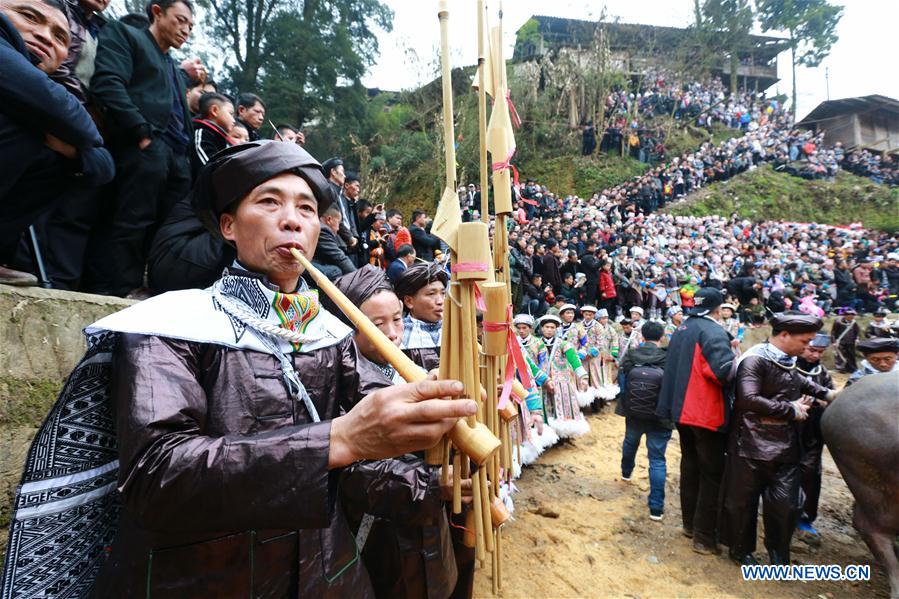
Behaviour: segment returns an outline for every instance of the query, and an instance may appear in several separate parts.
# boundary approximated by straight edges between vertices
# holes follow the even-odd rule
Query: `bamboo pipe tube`
[[[310,275],[319,287],[341,310],[363,335],[373,343],[383,358],[408,382],[418,382],[427,379],[427,373],[419,367],[395,345],[328,279],[317,269],[296,249],[292,248],[291,253]],[[500,442],[484,425],[479,423],[472,417],[467,423],[460,419],[449,434],[454,445],[469,456],[477,464],[483,464],[500,446]],[[475,400],[480,402],[480,393],[477,389]],[[467,386],[466,391],[472,388]]]
[[[453,474],[454,482],[453,493],[452,510],[454,514],[459,514],[462,510],[461,487],[455,483],[463,478],[461,454],[457,451],[456,451],[453,457]]]
[[[495,574],[496,584],[499,591],[502,591],[502,567],[503,563],[502,554],[502,533],[501,529],[496,529],[496,555],[497,565]]]
[[[473,510],[468,510],[465,520],[463,539],[463,544],[467,547],[472,548],[476,548],[475,521],[475,514]]]
[[[463,370],[463,380],[466,390],[473,389],[474,394],[478,395],[479,411],[478,419],[483,420],[485,414],[483,403],[480,397],[480,386],[478,374],[476,329],[474,320],[474,287],[472,282],[461,283],[461,351]],[[479,464],[472,481],[476,519],[478,528],[476,553],[479,559],[484,559],[484,553],[492,550],[492,537],[488,533],[492,529],[489,508],[489,496],[486,473],[486,469]],[[468,418],[470,424],[475,420],[473,416]],[[482,226],[482,223],[474,223]]]
[[[496,410],[497,395],[496,377],[496,356],[487,355],[485,357],[488,374],[488,378],[492,378],[495,380],[486,382],[488,397],[488,426],[493,433],[497,435],[499,416]],[[490,480],[494,482],[498,480],[498,470],[497,455],[495,454],[489,461],[489,474]],[[495,497],[497,489],[495,485],[491,490],[491,494]]]
[[[487,552],[492,552],[494,548],[492,531],[493,529],[490,505],[491,501],[487,478],[487,468],[484,466],[478,468],[478,475],[481,488],[481,494],[480,498],[481,502],[482,528],[485,544],[485,548]]]
[[[440,23],[441,48],[442,89],[445,162],[446,187],[455,190],[456,165],[453,113],[452,79],[451,75],[448,27],[449,10],[447,0],[440,0],[438,7],[438,16]]]
[[[496,595],[499,593],[499,586],[497,576],[498,568],[498,564],[499,552],[497,549],[492,555],[492,577],[491,575],[492,582],[493,594]],[[500,531],[496,530],[491,532],[495,537]]]
[[[486,52],[485,43],[486,15],[484,0],[477,0],[478,46],[478,63],[479,67],[478,78],[479,151],[479,162],[481,197],[481,204],[480,208],[481,218],[484,223],[489,223],[489,200],[488,177],[489,168],[488,164],[486,143],[487,135],[487,112],[486,89]]]
[[[489,529],[484,529],[483,524],[484,521],[482,512],[483,508],[481,497],[481,487],[478,474],[476,471],[472,476],[473,506],[474,517],[473,528],[475,532],[475,540],[476,558],[479,560],[484,560],[486,549],[484,536]]]

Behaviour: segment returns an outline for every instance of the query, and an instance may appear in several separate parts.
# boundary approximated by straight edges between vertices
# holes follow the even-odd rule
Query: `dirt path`
[[[793,539],[793,562],[803,564],[872,564],[870,582],[743,582],[738,567],[725,557],[702,556],[692,551],[690,541],[681,535],[681,514],[678,489],[680,453],[676,430],[667,450],[668,476],[664,522],[649,521],[646,500],[649,483],[645,444],[640,450],[631,483],[620,481],[620,451],[625,421],[606,408],[605,413],[590,417],[591,434],[551,449],[517,481],[515,521],[503,528],[504,577],[501,597],[804,597],[848,597],[885,598],[889,596],[887,579],[851,525],[852,498],[829,454],[825,453],[821,504],[816,525],[823,542],[818,548]],[[478,572],[475,585],[475,597],[493,597],[489,567]],[[766,558],[760,538],[758,555]]]

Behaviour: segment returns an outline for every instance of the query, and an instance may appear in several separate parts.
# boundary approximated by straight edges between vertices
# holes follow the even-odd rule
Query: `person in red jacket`
[[[715,288],[702,288],[694,296],[695,307],[688,309],[689,317],[672,335],[667,352],[668,356],[656,414],[660,418],[675,422],[678,428],[682,455],[680,486],[684,535],[693,538],[693,550],[701,554],[717,553],[719,491],[725,464],[726,433],[731,403],[724,393],[735,371],[735,355],[731,348],[729,335],[719,323],[723,295]]]
[[[610,315],[614,315],[614,308],[617,301],[617,294],[611,270],[611,261],[607,261],[602,264],[599,277],[599,285],[600,301],[602,308],[606,309]]]

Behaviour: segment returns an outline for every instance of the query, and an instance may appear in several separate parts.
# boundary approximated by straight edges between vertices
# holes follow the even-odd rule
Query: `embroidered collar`
[[[746,358],[753,355],[765,359],[781,368],[788,370],[792,370],[796,368],[796,357],[789,356],[784,352],[774,346],[769,342],[765,342],[753,346],[738,358],[738,365]]]
[[[320,306],[317,291],[311,290],[301,281],[295,293],[283,293],[262,276],[242,269],[238,266],[227,267],[221,279],[205,290],[194,289],[170,292],[149,299],[106,317],[86,328],[88,333],[100,330],[150,335],[204,343],[215,343],[235,348],[278,354],[270,345],[273,341],[282,353],[299,352],[306,353],[334,345],[351,334],[351,330],[338,319]]]

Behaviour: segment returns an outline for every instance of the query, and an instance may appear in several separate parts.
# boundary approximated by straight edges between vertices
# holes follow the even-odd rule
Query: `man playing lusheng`
[[[308,290],[290,248],[312,256],[319,235],[318,211],[327,185],[315,160],[296,144],[262,141],[229,148],[202,170],[192,196],[201,218],[237,247],[237,260],[210,289],[165,293],[88,326],[89,351],[72,376],[29,453],[24,480],[16,505],[21,506],[13,517],[5,578],[13,596],[41,594],[51,585],[103,597],[158,596],[372,596],[371,587],[338,502],[338,470],[361,459],[379,459],[433,446],[461,415],[475,413],[475,402],[431,399],[460,394],[462,385],[452,380],[390,386],[378,369],[361,358],[348,327],[320,306],[317,294]],[[38,553],[22,537],[40,532],[52,554]],[[38,558],[56,565],[52,571],[34,573]],[[63,542],[59,535],[77,530],[79,543]],[[31,492],[47,499],[32,502]],[[52,502],[62,494],[66,505]]]

